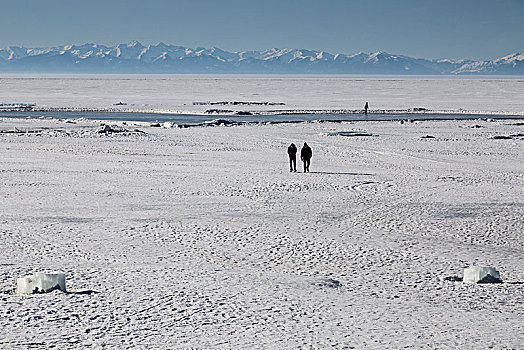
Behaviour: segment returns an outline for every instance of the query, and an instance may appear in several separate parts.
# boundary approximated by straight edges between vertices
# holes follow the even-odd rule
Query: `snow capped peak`
[[[322,59],[329,60],[333,60],[335,57],[335,55],[329,53],[324,51],[319,51],[321,52],[316,52],[316,59],[319,60],[324,60]]]
[[[337,54],[336,57],[338,59],[344,59],[359,60],[363,60],[368,58],[369,56],[370,55],[362,52],[358,52],[358,53],[351,55],[347,55]]]
[[[282,49],[274,48],[263,53],[263,59],[266,61],[271,61],[275,60],[286,61],[288,62],[294,58],[295,58],[293,51],[298,51],[296,50],[286,48]]]
[[[372,53],[368,56],[371,58],[385,59],[389,59],[391,58],[396,59],[403,56],[399,56],[391,54],[390,54],[384,51],[378,51],[374,53]]]
[[[509,55],[502,57],[498,59],[494,60],[494,62],[499,63],[510,63],[522,61],[524,60],[524,56],[522,53],[518,52],[519,53],[513,53]]]
[[[506,58],[518,58],[520,61],[524,55],[520,52],[516,52],[516,53],[511,54],[507,56],[504,57]]]
[[[12,46],[10,46],[4,49],[0,49],[0,58],[6,60],[14,60],[26,57],[30,53],[27,53],[31,50],[24,47]]]
[[[371,58],[379,57],[380,56],[384,56],[385,53],[382,51],[378,51],[373,53],[372,53],[368,56]]]
[[[520,53],[514,53],[494,60],[488,61],[472,61],[464,64],[452,73],[457,74],[465,73],[470,74],[524,74],[524,55]]]
[[[372,62],[376,63],[380,61],[379,60],[387,58],[384,52],[380,51],[377,51],[377,52],[369,54],[368,57],[364,60],[367,62]]]
[[[131,48],[132,47],[143,46],[139,41],[135,40],[132,41],[128,43],[127,42],[127,47]]]

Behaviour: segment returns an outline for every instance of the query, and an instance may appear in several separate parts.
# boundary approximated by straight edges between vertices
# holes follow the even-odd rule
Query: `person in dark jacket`
[[[296,172],[296,160],[297,148],[294,143],[290,143],[292,144],[289,146],[287,151],[289,156],[290,164],[290,172]]]
[[[365,113],[366,116],[368,113],[369,106],[368,102],[366,102],[364,107]]]
[[[310,160],[312,156],[312,151],[310,147],[308,146],[306,142],[304,142],[304,144],[301,150],[301,160],[303,161],[304,167],[304,172],[309,172]]]

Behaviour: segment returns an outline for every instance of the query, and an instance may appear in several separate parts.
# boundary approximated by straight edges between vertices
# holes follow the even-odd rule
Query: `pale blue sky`
[[[193,47],[201,46],[206,47],[216,46],[231,51],[288,47],[324,50],[334,53],[374,52],[379,50],[416,57],[489,59],[524,50],[524,0],[271,0],[257,1],[235,0],[0,0],[0,48],[11,45],[38,46],[51,46],[71,43],[78,44],[89,42],[110,45],[137,40],[145,44],[167,43]]]

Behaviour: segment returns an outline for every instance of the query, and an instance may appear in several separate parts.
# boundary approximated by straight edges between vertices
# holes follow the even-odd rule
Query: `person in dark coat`
[[[368,111],[369,107],[368,102],[366,102],[364,107],[365,113],[366,116],[368,113]]]
[[[289,156],[290,164],[290,172],[296,172],[296,160],[297,148],[294,143],[290,143],[292,144],[289,146],[287,151]]]
[[[309,172],[310,160],[312,156],[312,151],[310,147],[308,146],[306,142],[304,142],[304,144],[301,150],[301,160],[303,161],[304,167],[304,172]]]

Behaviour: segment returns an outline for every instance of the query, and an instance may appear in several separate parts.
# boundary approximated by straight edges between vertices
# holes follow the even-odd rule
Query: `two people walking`
[[[306,142],[304,142],[304,144],[301,150],[301,159],[303,162],[304,168],[304,172],[309,172],[310,160],[312,157],[312,151],[310,147],[308,146]],[[292,144],[288,147],[288,153],[290,161],[290,171],[292,172],[296,172],[296,155],[298,150],[294,143],[290,143]]]
[[[312,157],[312,151],[305,141],[300,153],[304,168],[304,172],[309,172],[310,161]],[[296,155],[298,150],[294,143],[291,143],[287,150],[288,152],[290,164],[290,172],[296,172]],[[367,116],[370,103],[366,102],[364,108],[364,112],[366,116]]]

